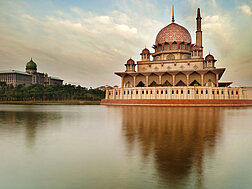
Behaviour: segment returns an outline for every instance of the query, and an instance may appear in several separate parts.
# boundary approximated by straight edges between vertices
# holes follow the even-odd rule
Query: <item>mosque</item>
[[[20,84],[25,84],[23,85],[29,86],[33,84],[38,84],[46,86],[51,85],[61,85],[63,84],[63,80],[59,78],[50,76],[49,77],[47,73],[42,73],[37,71],[37,64],[31,59],[26,65],[26,72],[15,70],[6,70],[0,71],[0,83],[13,84],[11,85],[16,86]]]
[[[106,89],[106,98],[102,100],[102,104],[113,105],[133,105],[137,104],[142,105],[231,105],[252,105],[252,87],[229,87],[232,82],[219,82],[226,68],[216,68],[216,60],[213,55],[209,53],[208,55],[204,57],[202,41],[201,19],[200,9],[197,10],[196,23],[196,43],[192,43],[191,35],[186,28],[176,23],[174,17],[174,9],[172,6],[172,22],[159,31],[156,37],[155,43],[153,46],[154,51],[152,54],[149,49],[144,48],[140,54],[142,60],[135,62],[131,57],[125,64],[126,70],[123,72],[115,72],[115,74],[121,78],[121,88]]]

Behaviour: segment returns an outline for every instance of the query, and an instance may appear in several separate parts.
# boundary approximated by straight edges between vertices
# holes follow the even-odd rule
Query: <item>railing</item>
[[[124,88],[119,88],[107,89],[106,92],[106,99],[246,99],[246,92],[247,91],[242,88],[217,87],[212,87],[191,86],[187,87],[146,87]]]

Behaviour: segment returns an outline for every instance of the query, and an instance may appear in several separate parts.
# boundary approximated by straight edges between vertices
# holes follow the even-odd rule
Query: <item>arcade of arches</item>
[[[192,72],[181,72],[171,73],[165,72],[159,73],[161,72],[143,73],[126,73],[122,75],[120,75],[121,77],[122,82],[122,86],[126,88],[137,87],[146,87],[167,86],[203,86],[214,87],[218,87],[219,73],[217,72],[212,71],[204,72],[198,72],[194,71]]]

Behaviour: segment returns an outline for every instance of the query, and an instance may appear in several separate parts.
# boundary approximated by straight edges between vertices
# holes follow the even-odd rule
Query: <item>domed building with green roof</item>
[[[25,84],[27,86],[34,84],[40,84],[45,86],[50,85],[61,85],[63,84],[63,80],[56,77],[48,76],[48,74],[46,73],[37,72],[37,64],[33,61],[32,57],[30,61],[26,63],[26,72],[15,70],[6,70],[0,71],[0,82],[2,83],[11,84],[14,86],[21,84]]]
[[[37,65],[32,59],[31,57],[31,59],[28,63],[27,61],[26,68],[26,72],[28,73],[32,73],[32,74],[37,72]]]

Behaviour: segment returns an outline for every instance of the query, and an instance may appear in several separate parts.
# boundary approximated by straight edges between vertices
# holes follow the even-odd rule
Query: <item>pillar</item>
[[[218,83],[219,75],[219,74],[216,74],[216,87],[220,86],[219,85]]]
[[[122,75],[121,80],[121,86],[122,84],[121,88],[124,88],[124,77]]]
[[[187,86],[189,86],[189,74],[186,75],[187,81]]]
[[[161,82],[162,77],[163,76],[159,75],[159,84],[163,84]]]
[[[204,84],[204,74],[201,74],[201,86],[205,85]]]
[[[172,75],[172,80],[173,78],[172,85],[175,86],[175,75]]]
[[[136,87],[136,76],[133,76],[133,87]]]
[[[146,77],[146,83],[145,84],[147,88],[148,86],[148,81],[149,83],[148,76],[147,74]]]

